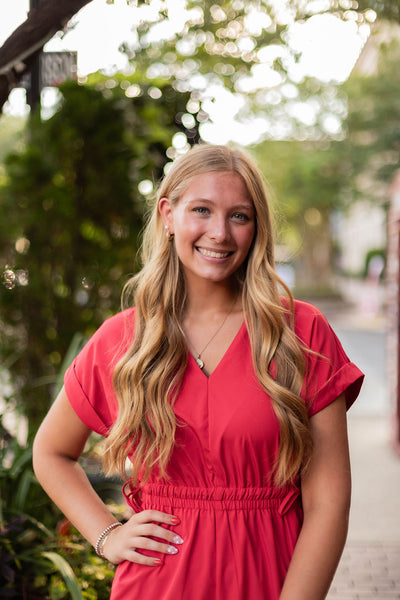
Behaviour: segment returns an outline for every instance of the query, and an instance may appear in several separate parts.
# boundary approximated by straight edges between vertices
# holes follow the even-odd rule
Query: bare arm
[[[302,497],[304,513],[304,521],[279,600],[323,600],[326,596],[342,552],[347,534],[351,489],[351,480],[347,433],[345,400],[341,395],[337,400],[311,418],[311,427],[314,444],[314,450],[309,468],[302,478]]]
[[[91,431],[81,421],[73,410],[63,388],[39,429],[34,442],[33,453],[33,464],[36,475],[43,488],[67,517],[90,543],[94,546],[102,531],[116,520],[92,487],[78,461]],[[113,530],[108,537],[104,547],[104,555],[112,562],[116,564],[124,560],[128,560],[151,566],[158,565],[157,560],[136,552],[136,549],[146,549],[158,551],[162,553],[172,553],[170,543],[179,543],[174,533],[154,523],[177,524],[173,516],[157,511],[147,510],[132,516],[126,524]],[[153,541],[148,535],[166,540],[170,544]]]

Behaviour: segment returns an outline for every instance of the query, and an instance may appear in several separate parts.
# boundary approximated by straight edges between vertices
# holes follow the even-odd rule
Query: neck
[[[192,286],[188,285],[187,290],[187,296],[186,317],[195,314],[197,317],[202,314],[211,313],[225,313],[230,309],[235,298],[240,302],[240,293],[236,286],[225,282],[220,284],[207,281],[203,284]]]

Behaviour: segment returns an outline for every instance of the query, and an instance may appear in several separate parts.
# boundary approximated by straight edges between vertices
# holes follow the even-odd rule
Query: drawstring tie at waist
[[[145,484],[141,487],[130,489],[129,480],[123,487],[123,493],[129,506],[136,512],[151,508],[153,509],[162,510],[169,506],[176,508],[222,510],[276,509],[282,517],[291,509],[300,495],[300,489],[291,485],[283,488],[265,487],[228,488],[224,487],[197,487],[177,486],[162,484]]]

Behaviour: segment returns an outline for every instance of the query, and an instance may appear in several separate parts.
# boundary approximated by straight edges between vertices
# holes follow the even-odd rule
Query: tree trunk
[[[42,0],[37,8],[29,13],[27,20],[18,27],[5,42],[0,49],[0,113],[8,97],[11,90],[16,87],[24,75],[29,72],[36,57],[46,42],[52,38],[56,32],[64,28],[67,23],[78,11],[92,0],[65,0],[61,1],[47,0]]]
[[[301,293],[320,294],[329,293],[333,288],[333,250],[331,229],[330,222],[330,211],[321,211],[321,221],[318,225],[310,226],[302,219],[299,224],[303,242],[301,255],[298,261],[296,273],[296,287]]]

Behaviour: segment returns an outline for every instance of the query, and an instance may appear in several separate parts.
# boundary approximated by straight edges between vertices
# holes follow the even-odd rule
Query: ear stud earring
[[[172,241],[174,239],[174,235],[173,233],[171,234],[167,225],[165,225],[166,232],[166,236],[168,240],[168,241]]]

